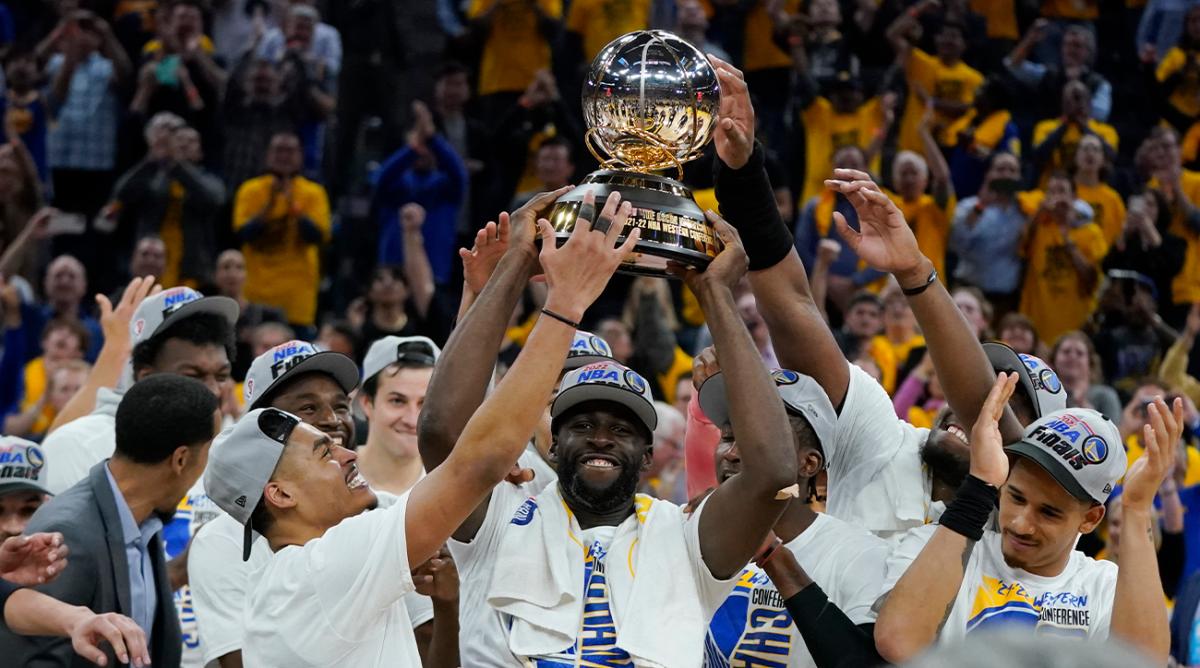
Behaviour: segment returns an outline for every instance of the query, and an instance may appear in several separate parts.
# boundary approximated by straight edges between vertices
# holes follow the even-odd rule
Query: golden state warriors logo
[[[26,449],[26,455],[27,463],[36,470],[42,468],[45,463],[44,455],[39,448],[31,446]]]
[[[632,370],[626,369],[623,374],[624,382],[627,385],[639,394],[645,394],[647,390],[647,385],[645,380],[638,374]]]
[[[1105,440],[1101,437],[1097,435],[1093,435],[1084,440],[1080,448],[1082,454],[1085,460],[1090,464],[1097,465],[1103,463],[1107,457],[1109,448]]]
[[[588,340],[591,346],[593,352],[611,357],[612,353],[606,341],[595,335],[591,335]]]
[[[775,369],[771,374],[773,380],[777,386],[785,386],[794,384],[799,382],[800,376],[797,372],[786,369]]]
[[[1048,368],[1044,368],[1039,374],[1039,379],[1043,387],[1051,393],[1056,394],[1062,390],[1061,382],[1056,373]]]

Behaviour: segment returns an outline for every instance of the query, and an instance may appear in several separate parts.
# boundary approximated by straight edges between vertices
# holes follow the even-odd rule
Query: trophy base
[[[667,277],[666,267],[669,260],[699,269],[704,269],[719,251],[720,245],[715,233],[688,188],[676,180],[658,175],[616,170],[599,170],[586,176],[580,185],[558,199],[553,208],[549,219],[556,232],[556,243],[561,246],[570,237],[586,192],[594,193],[598,215],[609,193],[619,191],[623,201],[629,201],[634,208],[620,237],[622,241],[635,226],[641,230],[641,237],[634,250],[618,269],[621,273]]]

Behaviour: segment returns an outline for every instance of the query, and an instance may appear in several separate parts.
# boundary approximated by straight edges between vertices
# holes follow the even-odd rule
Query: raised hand
[[[715,212],[708,210],[705,214],[724,247],[707,267],[701,271],[672,262],[668,264],[667,271],[675,276],[681,277],[694,294],[700,295],[703,290],[715,284],[722,285],[732,290],[745,274],[748,268],[748,257],[743,246],[738,232]]]
[[[70,635],[74,651],[80,656],[100,666],[106,666],[107,659],[100,645],[105,644],[110,646],[120,663],[140,667],[150,665],[150,658],[145,633],[132,619],[116,613],[97,614],[87,611],[70,627]]]
[[[999,375],[988,396],[972,429],[970,441],[971,459],[969,473],[987,484],[999,487],[1006,482],[1009,471],[1009,462],[1003,448],[1003,439],[999,427],[999,422],[1015,389],[1018,378],[1016,373],[1001,373]]]
[[[882,193],[868,174],[857,170],[834,169],[834,178],[825,181],[826,187],[845,196],[858,214],[860,231],[854,231],[840,213],[835,212],[834,217],[839,233],[861,259],[874,269],[894,274],[903,287],[914,287],[913,282],[923,282],[927,275],[921,275],[922,267],[929,266],[929,261],[921,252],[912,230],[899,209],[889,197]]]
[[[37,533],[26,536],[13,536],[0,543],[0,577],[15,584],[26,586],[32,586],[46,583],[52,580],[66,568],[68,549],[60,533]]]
[[[601,293],[621,262],[632,253],[640,235],[640,229],[634,227],[623,244],[615,245],[633,208],[629,202],[622,202],[619,193],[613,192],[608,197],[594,224],[582,217],[577,220],[571,235],[561,248],[556,246],[554,229],[546,219],[538,219],[538,225],[543,242],[539,258],[548,284],[547,309],[576,321],[581,319],[584,312]],[[590,192],[584,196],[584,204],[594,206],[594,195]]]
[[[714,138],[717,154],[724,164],[734,169],[739,169],[747,163],[754,149],[755,115],[746,83],[742,72],[728,63],[710,54],[707,57],[714,68],[721,86],[721,96],[717,122],[714,131]]]
[[[525,252],[536,259],[538,252],[535,243],[538,236],[538,220],[548,216],[557,199],[568,192],[573,186],[568,185],[553,191],[539,193],[533,197],[509,216],[511,230],[510,237],[509,250],[515,252]]]
[[[1143,428],[1143,440],[1146,451],[1133,464],[1125,475],[1122,496],[1124,508],[1149,511],[1153,498],[1175,464],[1183,427],[1183,401],[1177,397],[1170,409],[1160,396],[1147,406],[1147,421]]]
[[[415,202],[409,202],[401,207],[399,214],[400,223],[403,231],[407,233],[420,231],[426,219],[426,212],[424,208]]]
[[[499,215],[499,222],[489,222],[477,232],[474,245],[471,249],[460,248],[459,254],[464,266],[464,278],[468,288],[477,295],[481,293],[497,264],[509,246],[510,216],[506,212]]]
[[[136,277],[130,281],[115,308],[107,296],[98,293],[95,298],[100,310],[100,322],[106,346],[121,346],[129,350],[132,334],[130,326],[133,314],[142,301],[148,296],[162,290],[161,286],[157,285],[154,276]]]

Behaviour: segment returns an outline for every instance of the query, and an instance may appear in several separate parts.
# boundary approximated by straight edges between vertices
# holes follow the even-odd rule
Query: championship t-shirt
[[[173,520],[164,526],[162,533],[168,559],[176,558],[186,549],[191,538],[200,528],[222,513],[204,492],[202,481],[198,480],[189,492],[179,503]],[[202,668],[207,665],[205,649],[193,602],[193,592],[188,584],[173,593],[182,633],[182,650],[181,665],[185,668]],[[236,556],[240,560],[240,549]]]
[[[752,563],[744,568],[733,591],[713,617],[706,645],[705,666],[711,668],[741,666],[808,668],[816,665],[791,617],[784,606],[784,600],[765,572]],[[882,591],[889,548],[886,542],[862,529],[825,514],[820,514],[811,526],[786,545],[805,571],[835,605],[855,624],[873,623],[875,617],[870,609]]]
[[[243,537],[243,526],[229,515],[222,512],[196,533],[189,552],[188,569],[195,618],[203,630],[203,659],[205,665],[215,665],[219,658],[242,649],[244,641],[244,607],[247,590],[251,585],[250,575],[260,569],[271,556],[269,545],[261,537],[254,542],[249,561],[242,561]]]
[[[832,516],[886,538],[925,523],[928,518],[931,484],[920,458],[920,452],[929,430],[917,428],[897,418],[891,399],[876,380],[855,365],[849,365],[850,378],[846,394],[831,443],[824,445],[828,471],[827,513]]]
[[[1033,634],[1044,634],[1071,638],[1104,640],[1108,637],[1118,572],[1116,564],[1106,561],[1096,561],[1074,550],[1061,574],[1054,577],[1039,576],[1007,565],[1001,551],[1001,534],[988,530],[974,548],[966,567],[962,584],[938,642],[958,641],[970,633],[1005,629],[1022,628]],[[889,559],[885,591],[891,590],[934,533],[937,527],[931,526],[911,532],[901,540]]]
[[[625,651],[615,645],[618,629],[612,615],[611,600],[624,592],[610,590],[610,569],[629,567],[625,558],[609,560],[607,550],[618,527],[596,527],[575,537],[586,547],[583,587],[585,599],[576,645],[554,655],[538,657],[515,657],[508,646],[508,621],[486,601],[504,531],[517,520],[532,495],[528,487],[502,483],[493,490],[484,523],[469,544],[451,539],[448,543],[460,575],[460,662],[469,667],[554,668],[561,666],[634,666]],[[684,521],[690,562],[678,565],[696,581],[700,597],[709,612],[715,611],[728,594],[732,580],[721,581],[712,576],[700,554],[698,528],[703,506]],[[571,540],[572,536],[564,535],[563,540]]]
[[[405,515],[408,495],[397,498],[380,494],[380,507],[344,520],[304,546],[288,546],[276,552],[261,569],[250,575],[254,586],[247,598],[245,619],[246,633],[243,657],[246,666],[352,666],[356,668],[407,666],[421,666],[410,619],[403,599],[413,588],[405,536]]]

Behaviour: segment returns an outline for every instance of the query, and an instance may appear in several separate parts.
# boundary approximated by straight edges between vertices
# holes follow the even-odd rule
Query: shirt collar
[[[126,545],[148,544],[151,539],[163,526],[162,521],[156,516],[152,515],[138,525],[112,473],[108,463],[105,463],[105,472],[115,499],[122,526],[123,540]]]

